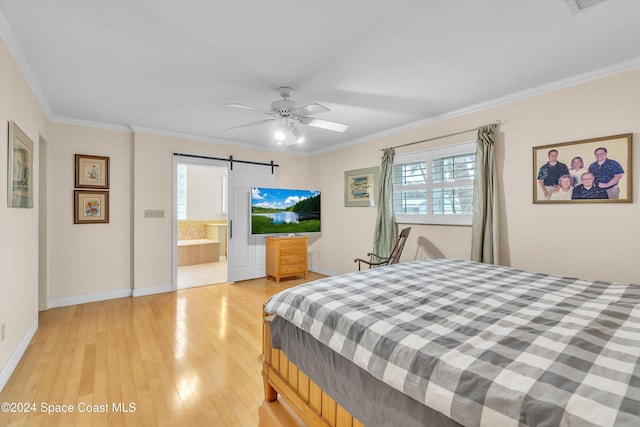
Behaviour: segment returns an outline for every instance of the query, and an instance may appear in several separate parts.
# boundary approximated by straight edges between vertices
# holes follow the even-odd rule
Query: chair
[[[394,264],[398,263],[411,228],[410,226],[401,231],[397,241],[389,256],[385,257],[372,253],[368,253],[369,261],[359,258],[353,260],[358,263],[358,269],[360,272],[362,263],[367,264],[369,268],[381,266]]]

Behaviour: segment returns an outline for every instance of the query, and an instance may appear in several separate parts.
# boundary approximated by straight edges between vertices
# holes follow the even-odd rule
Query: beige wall
[[[224,178],[227,174],[227,168],[218,168],[204,167],[197,165],[189,165],[186,169],[186,186],[187,188],[186,203],[188,207],[187,216],[188,220],[226,220],[226,213],[223,213],[224,202],[223,197],[225,194],[223,190],[223,186],[226,182]]]
[[[556,205],[532,204],[532,186],[533,176],[531,147],[535,146],[633,132],[636,148],[640,134],[640,103],[640,68],[631,71],[530,98],[496,109],[496,114],[507,123],[501,127],[502,153],[499,163],[503,173],[500,182],[500,198],[504,200],[501,210],[501,252],[503,261],[518,268],[555,273],[574,277],[640,283],[640,270],[634,265],[637,261],[637,243],[640,239],[640,205],[638,201],[639,175],[633,175],[633,203],[617,203],[570,205]],[[634,148],[632,164],[638,165],[640,151]]]
[[[40,136],[46,137],[46,117],[4,43],[0,39],[0,166],[0,256],[0,324],[5,326],[5,340],[0,342],[0,389],[3,386],[20,356],[37,327],[38,309],[38,263],[39,189],[37,185],[39,178],[39,144]],[[33,170],[34,191],[33,196],[33,208],[8,208],[7,200],[8,122],[14,121],[34,143]]]
[[[49,272],[49,306],[58,306],[96,299],[97,294],[103,299],[130,295],[131,290],[131,241],[132,175],[131,132],[110,130],[51,122],[49,128],[48,153],[48,241],[51,249],[48,254]],[[75,153],[109,157],[110,165],[109,213],[109,224],[74,224]]]
[[[633,175],[634,203],[616,203],[571,205],[561,204],[548,205],[531,203],[534,180],[531,147],[632,132],[637,143],[640,126],[640,69],[636,69],[453,118],[365,143],[313,157],[314,184],[323,191],[323,204],[331,214],[323,215],[323,237],[313,245],[312,261],[318,268],[339,272],[354,271],[352,259],[370,252],[376,215],[375,208],[344,208],[342,192],[344,171],[379,165],[381,154],[379,148],[445,135],[499,120],[503,123],[496,133],[496,150],[500,262],[517,268],[591,279],[640,283],[640,271],[637,267],[637,243],[640,239],[640,207],[638,201],[638,175]],[[414,226],[402,259],[446,256],[468,259],[470,252],[470,227]],[[404,153],[446,143],[454,143],[476,138],[473,133],[399,149],[396,153]],[[633,148],[633,164],[638,165],[640,150]]]

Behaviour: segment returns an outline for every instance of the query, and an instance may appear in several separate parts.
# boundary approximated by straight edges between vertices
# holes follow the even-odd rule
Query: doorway
[[[224,283],[228,281],[227,257],[227,185],[228,169],[226,163],[209,159],[187,158],[174,158],[174,204],[173,265],[174,289],[184,289],[192,287]]]
[[[210,184],[204,186],[209,191],[211,186],[219,188],[222,193],[219,200],[223,206],[221,211],[224,220],[204,220],[205,224],[220,228],[216,237],[205,237],[205,240],[213,240],[224,247],[218,247],[218,254],[223,254],[226,264],[226,279],[216,279],[215,272],[211,271],[203,274],[204,278],[201,282],[190,286],[199,286],[216,283],[241,281],[265,276],[266,259],[265,238],[251,235],[249,225],[251,188],[259,186],[272,187],[276,182],[273,163],[260,163],[239,160],[231,161],[224,159],[184,154],[174,153],[173,162],[173,222],[172,290],[182,289],[189,286],[178,286],[178,255],[179,241],[178,236],[180,221],[192,222],[189,206],[193,204],[189,189],[188,177],[184,183],[177,178],[187,176],[185,171],[190,170],[181,165],[197,165],[215,169],[224,176],[220,185],[215,184],[215,179],[204,180]],[[193,240],[194,235],[185,235],[181,233],[182,240]],[[196,204],[202,200],[196,200]]]

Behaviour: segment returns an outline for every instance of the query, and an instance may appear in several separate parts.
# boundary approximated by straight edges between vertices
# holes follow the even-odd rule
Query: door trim
[[[171,290],[178,291],[178,269],[177,236],[178,232],[177,203],[177,170],[178,164],[183,164],[207,166],[227,169],[227,176],[229,172],[229,164],[222,159],[218,159],[201,156],[195,156],[177,155],[174,153],[172,160],[172,240],[172,258],[171,256],[172,267]],[[226,256],[228,264],[230,254]],[[226,192],[228,198],[228,189]],[[228,179],[227,182],[227,188],[228,186]]]

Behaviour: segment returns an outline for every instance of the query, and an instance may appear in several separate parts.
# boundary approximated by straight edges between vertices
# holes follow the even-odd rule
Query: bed
[[[277,293],[265,304],[263,377],[266,401],[274,401],[280,393],[309,425],[368,426],[640,426],[640,286],[568,278],[461,260],[420,260],[318,280]]]

